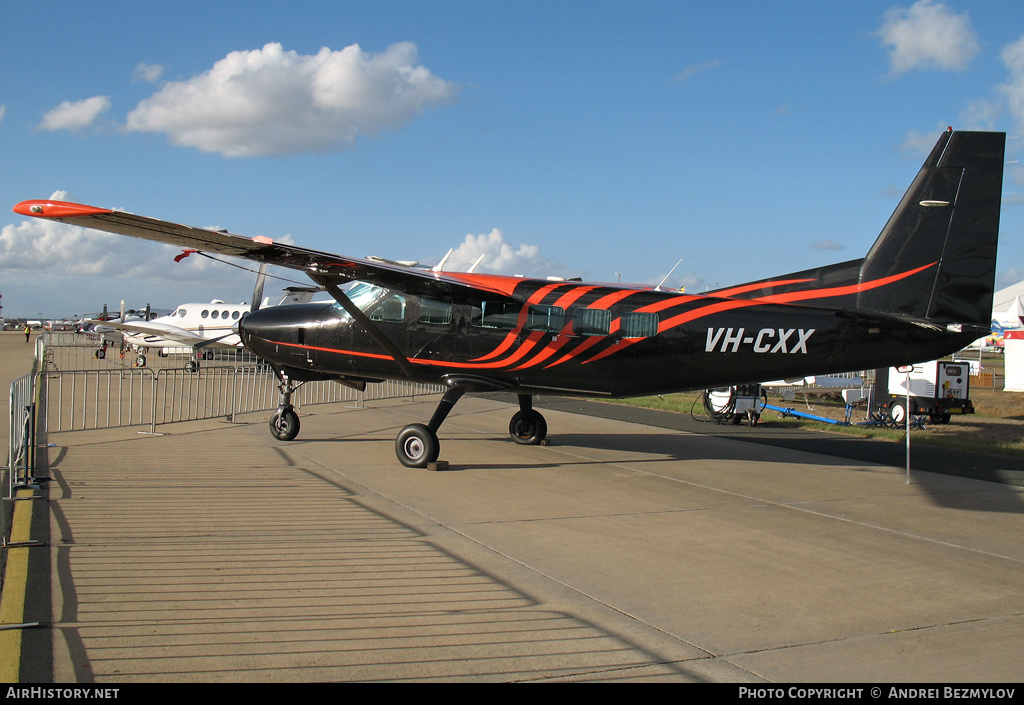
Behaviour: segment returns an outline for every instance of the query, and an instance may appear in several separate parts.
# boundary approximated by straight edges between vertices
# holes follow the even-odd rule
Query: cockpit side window
[[[389,322],[400,322],[405,320],[406,301],[405,297],[396,294],[387,298],[376,307],[370,314],[370,319],[374,321]]]

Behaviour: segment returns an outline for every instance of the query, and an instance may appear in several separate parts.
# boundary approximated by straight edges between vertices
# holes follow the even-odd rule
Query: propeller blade
[[[265,262],[260,264],[252,299],[249,312],[258,310],[262,301],[267,268],[267,264]]]

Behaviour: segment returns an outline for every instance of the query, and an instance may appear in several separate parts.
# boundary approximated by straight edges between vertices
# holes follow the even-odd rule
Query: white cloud
[[[979,50],[979,44],[967,13],[957,15],[944,4],[933,0],[920,0],[909,8],[893,7],[884,14],[882,26],[877,33],[884,45],[889,47],[891,75],[897,75],[913,69],[934,68],[945,70],[963,70]]]
[[[191,257],[175,265],[172,258],[181,252],[181,248],[165,245],[153,245],[147,241],[43,219],[29,219],[20,223],[4,226],[0,233],[0,272],[28,271],[116,278],[163,279],[190,281],[206,276],[215,263],[204,257]]]
[[[378,54],[365,53],[357,44],[336,52],[324,47],[314,56],[284,50],[280,44],[269,43],[259,50],[232,52],[206,72],[187,81],[166,83],[157,93],[140,103],[127,117],[126,128],[131,131],[166,133],[173,143],[231,157],[281,155],[312,152],[323,153],[354,148],[357,138],[400,128],[427,109],[455,98],[458,88],[417,64],[417,47],[411,43],[399,43]]]
[[[914,130],[908,131],[904,142],[898,147],[908,159],[922,159],[928,156],[938,140],[940,133],[945,131],[948,125],[944,125],[939,122],[934,133],[922,133]]]
[[[1024,167],[1014,166],[1005,166],[1004,185],[1004,192],[1002,200],[1003,205],[1020,205],[1024,204]]]
[[[1024,35],[1019,40],[1006,46],[1002,53],[1002,59],[1009,72],[1007,82],[999,86],[999,90],[1006,98],[1011,113],[1019,129],[1024,129]]]
[[[97,96],[75,102],[65,101],[45,114],[37,129],[49,131],[64,130],[77,131],[90,125],[98,118],[100,114],[110,109],[111,105],[109,96]]]
[[[452,252],[444,267],[445,271],[466,271],[483,254],[484,258],[476,271],[512,275],[520,275],[543,278],[549,276],[572,276],[564,266],[550,260],[542,255],[538,246],[523,244],[516,247],[509,243],[501,229],[494,228],[490,233],[478,235],[468,234],[461,245]]]
[[[141,63],[135,69],[133,73],[133,81],[149,82],[150,83],[157,81],[162,75],[164,71],[164,66]]]
[[[6,105],[4,104],[0,104],[0,122],[2,122],[5,115],[6,109]]]
[[[828,239],[823,239],[811,243],[810,248],[820,250],[836,251],[845,249],[845,247],[840,243],[836,241]]]
[[[178,262],[173,261],[181,248],[42,219],[28,218],[19,223],[7,225],[0,229],[0,275],[5,295],[11,303],[21,302],[19,311],[46,311],[55,316],[100,309],[104,302],[113,305],[123,297],[132,306],[154,305],[168,307],[189,301],[208,301],[215,298],[246,303],[251,295],[256,276],[250,271],[202,256],[193,255]],[[57,191],[51,199],[68,200],[67,193]],[[274,283],[267,283],[267,295],[274,298]],[[303,280],[301,275],[288,273],[292,280]]]
[[[970,103],[967,109],[962,113],[960,122],[966,130],[991,131],[995,129],[996,122],[1002,111],[1002,106],[994,101],[986,99],[976,99]]]
[[[673,82],[680,83],[685,83],[696,74],[716,69],[721,64],[720,60],[711,60],[698,64],[690,65],[677,73],[672,77]]]

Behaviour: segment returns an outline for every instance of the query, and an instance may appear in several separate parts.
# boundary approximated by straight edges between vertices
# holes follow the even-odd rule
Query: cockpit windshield
[[[354,282],[345,292],[349,299],[361,310],[365,312],[381,299],[386,292],[382,287],[364,282]],[[349,313],[338,303],[334,303],[331,308],[333,313],[339,317],[350,318]]]

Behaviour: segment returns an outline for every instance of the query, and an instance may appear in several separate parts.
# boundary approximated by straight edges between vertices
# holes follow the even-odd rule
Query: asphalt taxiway
[[[546,410],[551,445],[520,447],[506,437],[512,406],[499,399],[464,398],[439,432],[446,471],[410,470],[395,460],[394,439],[399,427],[430,417],[434,400],[376,402],[364,410],[336,404],[305,408],[298,440],[284,444],[269,438],[265,413],[236,422],[206,421],[168,425],[155,437],[131,428],[50,435],[48,502],[37,502],[36,539],[24,618],[42,624],[23,633],[19,679],[23,682],[408,681],[948,682],[1019,681],[1024,673],[1019,655],[1024,636],[1024,489],[1014,485],[915,469],[908,484],[901,467],[552,409]]]

